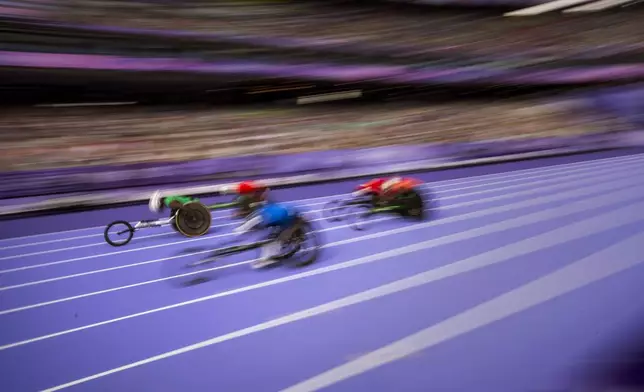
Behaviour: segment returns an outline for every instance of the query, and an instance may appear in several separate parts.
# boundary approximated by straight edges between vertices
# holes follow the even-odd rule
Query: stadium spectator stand
[[[227,109],[166,107],[36,108],[7,108],[0,120],[0,171],[7,171],[87,165],[164,161],[178,161],[239,155],[289,153],[330,149],[360,148],[425,143],[463,142],[516,137],[532,138],[562,135],[577,135],[602,130],[601,124],[589,122],[569,105],[531,100],[518,101],[478,102],[460,102],[437,104],[390,103],[374,106],[328,106]]]
[[[326,3],[279,1],[214,3],[205,1],[116,1],[112,0],[94,1],[62,1],[58,20],[93,25],[103,25],[207,32],[228,33],[231,37],[252,36],[259,38],[305,38],[339,44],[354,43],[368,50],[370,46],[395,50],[417,52],[441,50],[450,53],[475,55],[516,56],[535,54],[546,56],[566,56],[591,52],[640,50],[644,44],[641,39],[644,29],[640,21],[644,15],[639,7],[629,7],[623,11],[575,16],[555,13],[533,18],[504,18],[497,12],[431,10],[432,12],[411,12],[395,8],[363,4],[358,5]]]

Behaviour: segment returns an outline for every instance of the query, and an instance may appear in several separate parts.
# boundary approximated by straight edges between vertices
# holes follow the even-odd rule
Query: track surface
[[[4,392],[48,390],[109,391],[314,391],[470,391],[483,392],[562,391],[576,385],[583,370],[620,337],[644,322],[644,301],[638,300],[644,277],[644,155],[605,153],[423,174],[436,201],[433,220],[416,225],[385,217],[368,231],[355,232],[341,224],[323,222],[319,211],[325,203],[350,190],[357,181],[305,187],[275,192],[278,198],[298,204],[317,222],[326,245],[321,259],[309,268],[295,270],[282,267],[253,272],[247,264],[256,254],[235,255],[196,274],[182,267],[225,239],[236,224],[225,212],[214,213],[215,230],[203,238],[186,239],[165,228],[138,232],[131,245],[115,249],[102,242],[102,226],[112,220],[150,218],[143,206],[13,221],[13,238],[0,239],[0,390]],[[203,284],[186,285],[197,276],[210,279]]]

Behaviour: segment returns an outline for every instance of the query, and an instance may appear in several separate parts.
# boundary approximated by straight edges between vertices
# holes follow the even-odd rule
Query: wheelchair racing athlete
[[[260,203],[267,197],[269,189],[264,185],[259,182],[253,181],[244,181],[230,188],[225,188],[220,192],[223,194],[236,194],[237,196],[233,203],[237,204],[238,208],[234,214],[237,217],[246,217],[253,212],[254,208],[253,207]]]
[[[170,208],[170,217],[173,217],[182,206],[190,202],[199,202],[199,199],[189,196],[174,196],[162,197],[160,191],[156,190],[150,198],[148,204],[149,209],[151,212],[158,213],[163,212],[165,208]],[[179,231],[175,220],[173,219],[171,223],[172,228],[176,231]]]
[[[185,204],[189,202],[198,201],[198,199],[190,196],[174,196],[162,197],[160,191],[156,190],[153,194],[150,199],[148,204],[150,211],[157,213],[162,212],[165,208],[169,208],[171,211],[171,215],[172,215]]]
[[[230,188],[224,188],[220,193],[225,194],[233,193],[239,195],[236,199],[228,203],[220,203],[208,206],[209,210],[216,210],[228,208],[238,207],[234,214],[237,217],[245,217],[253,211],[251,206],[260,201],[264,192],[268,192],[268,188],[259,183],[250,181],[244,181]],[[198,198],[190,196],[172,196],[162,197],[159,191],[155,191],[149,201],[149,210],[156,213],[162,212],[166,208],[170,209],[170,216],[172,216],[185,204],[191,202],[199,202]]]
[[[259,194],[259,200],[256,205],[251,206],[255,209],[253,213],[246,217],[245,222],[232,231],[238,236],[247,233],[253,230],[269,229],[268,239],[274,240],[261,247],[260,258],[252,264],[252,268],[256,269],[265,267],[280,261],[277,257],[281,252],[284,246],[289,242],[304,223],[301,213],[292,207],[267,200],[267,190]]]
[[[357,197],[366,196],[371,198],[374,207],[395,207],[402,215],[421,219],[424,217],[423,204],[421,193],[418,189],[422,182],[413,178],[396,176],[389,178],[380,178],[374,179],[358,186],[352,194],[353,197]]]
[[[412,178],[395,176],[397,177],[385,178],[376,178],[358,186],[352,194],[355,198],[364,195],[377,196],[383,198],[390,199],[403,192],[413,190],[417,187],[422,184],[422,182]]]

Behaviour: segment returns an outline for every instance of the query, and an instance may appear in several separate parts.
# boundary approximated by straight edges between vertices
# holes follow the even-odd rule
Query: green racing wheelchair
[[[154,212],[161,212],[168,208],[170,212],[168,217],[154,220],[142,220],[133,224],[127,221],[119,220],[110,223],[104,230],[104,238],[107,243],[115,247],[127,245],[133,238],[135,232],[143,229],[170,226],[177,232],[186,237],[197,237],[205,235],[211,229],[212,219],[212,211],[234,208],[238,209],[235,215],[239,217],[244,217],[253,212],[254,206],[252,197],[244,196],[239,196],[231,202],[218,203],[207,205],[194,196],[173,196],[161,197],[157,191],[150,199],[148,205],[150,210]]]
[[[133,224],[124,220],[119,220],[109,223],[104,231],[104,239],[108,244],[116,247],[128,244],[134,238],[134,233],[142,229],[172,226],[174,230],[186,237],[198,237],[204,235],[209,231],[212,221],[211,213],[208,207],[198,201],[192,201],[181,205],[177,208],[172,210],[169,217],[153,220],[142,220]]]

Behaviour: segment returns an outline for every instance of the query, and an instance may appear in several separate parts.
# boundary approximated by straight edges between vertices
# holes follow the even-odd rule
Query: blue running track
[[[53,391],[143,391],[300,392],[320,390],[339,392],[381,391],[496,392],[566,391],[583,381],[585,370],[599,362],[599,354],[644,323],[644,302],[641,295],[644,278],[644,155],[640,151],[600,153],[420,174],[433,198],[433,218],[420,224],[384,217],[367,231],[352,231],[345,222],[327,223],[319,210],[329,201],[353,189],[357,180],[274,191],[276,198],[298,204],[317,224],[326,247],[317,263],[303,269],[281,267],[258,271],[247,265],[255,253],[232,256],[197,273],[183,267],[228,238],[236,223],[227,211],[214,213],[212,232],[195,240],[182,237],[167,228],[140,231],[130,245],[116,249],[103,242],[103,225],[120,218],[132,221],[153,217],[145,205],[0,222],[0,392]],[[188,285],[196,276],[209,278],[202,284]]]

